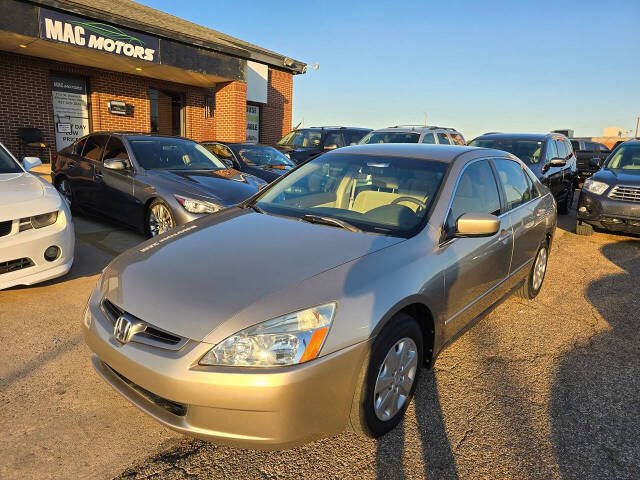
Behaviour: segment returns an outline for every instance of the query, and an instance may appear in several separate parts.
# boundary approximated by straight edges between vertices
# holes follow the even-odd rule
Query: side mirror
[[[558,157],[557,157],[550,159],[549,165],[552,167],[562,167],[566,166],[566,159]]]
[[[500,221],[498,217],[490,214],[466,213],[459,217],[456,222],[456,226],[455,237],[486,237],[495,235],[500,230]]]
[[[600,158],[594,157],[589,160],[589,166],[594,169],[599,170],[602,166],[602,161]]]
[[[42,162],[39,157],[24,157],[22,162],[23,166],[26,171],[30,171],[33,168],[42,164]]]
[[[115,158],[111,158],[109,159],[105,159],[104,162],[104,167],[111,170],[125,170],[128,168],[128,164],[126,160]]]
[[[338,148],[338,145],[334,143],[330,144],[328,144],[324,146],[324,150],[333,150]]]

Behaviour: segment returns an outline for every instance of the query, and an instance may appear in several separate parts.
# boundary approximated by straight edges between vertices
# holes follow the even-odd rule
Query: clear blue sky
[[[640,0],[614,1],[483,1],[453,2],[303,1],[142,0],[145,4],[302,61],[320,65],[319,70],[294,77],[293,125],[304,117],[305,125],[350,125],[376,128],[402,123],[422,123],[426,112],[429,124],[457,127],[469,139],[485,131],[542,132],[560,128],[573,128],[577,136],[601,136],[604,125],[635,129],[635,119],[640,113]]]

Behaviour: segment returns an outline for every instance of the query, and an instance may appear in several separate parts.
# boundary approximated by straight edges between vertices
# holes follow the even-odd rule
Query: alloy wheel
[[[149,229],[152,237],[163,233],[169,230],[175,226],[171,213],[167,207],[163,203],[158,203],[151,207],[149,215]]]
[[[534,291],[537,291],[541,286],[545,275],[547,264],[547,251],[544,247],[539,250],[534,266],[532,284]]]
[[[381,366],[375,383],[373,399],[375,415],[382,421],[387,421],[394,417],[404,406],[410,394],[416,376],[418,364],[418,353],[416,344],[410,337],[404,337],[396,342],[388,352]]]

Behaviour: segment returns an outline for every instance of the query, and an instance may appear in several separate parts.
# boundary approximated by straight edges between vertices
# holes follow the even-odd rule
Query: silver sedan
[[[400,422],[413,395],[420,369],[432,367],[441,349],[512,290],[531,300],[541,290],[556,224],[556,206],[552,196],[520,160],[504,151],[468,147],[387,144],[348,147],[323,155],[291,171],[247,201],[161,235],[121,255],[106,268],[88,302],[82,328],[97,372],[126,398],[166,426],[186,434],[226,444],[254,448],[282,448],[349,429],[368,436],[382,436]]]

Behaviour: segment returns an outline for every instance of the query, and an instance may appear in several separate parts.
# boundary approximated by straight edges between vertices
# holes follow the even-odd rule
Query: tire
[[[392,318],[375,339],[367,360],[362,368],[351,411],[350,420],[353,431],[359,435],[376,438],[389,432],[402,420],[415,391],[423,358],[423,334],[417,322],[409,315],[402,313]],[[404,352],[409,352],[411,358],[402,362],[406,368],[395,368],[393,358],[403,359]],[[383,378],[390,382],[389,388]]]
[[[522,298],[530,300],[536,297],[539,293],[543,284],[546,273],[548,260],[548,246],[546,242],[539,248],[529,273],[521,287],[515,292]],[[544,262],[541,264],[538,262]]]
[[[174,228],[176,224],[175,218],[170,208],[167,203],[160,199],[155,199],[150,204],[145,214],[145,223],[144,228],[146,235],[150,238]]]
[[[576,226],[575,231],[577,235],[588,236],[589,236],[593,235],[594,231],[594,230],[593,226],[587,223],[577,220],[576,222]]]
[[[81,210],[77,203],[73,190],[69,181],[66,177],[62,177],[57,179],[55,185],[56,190],[61,194],[67,203],[72,214],[77,214],[81,213]]]

